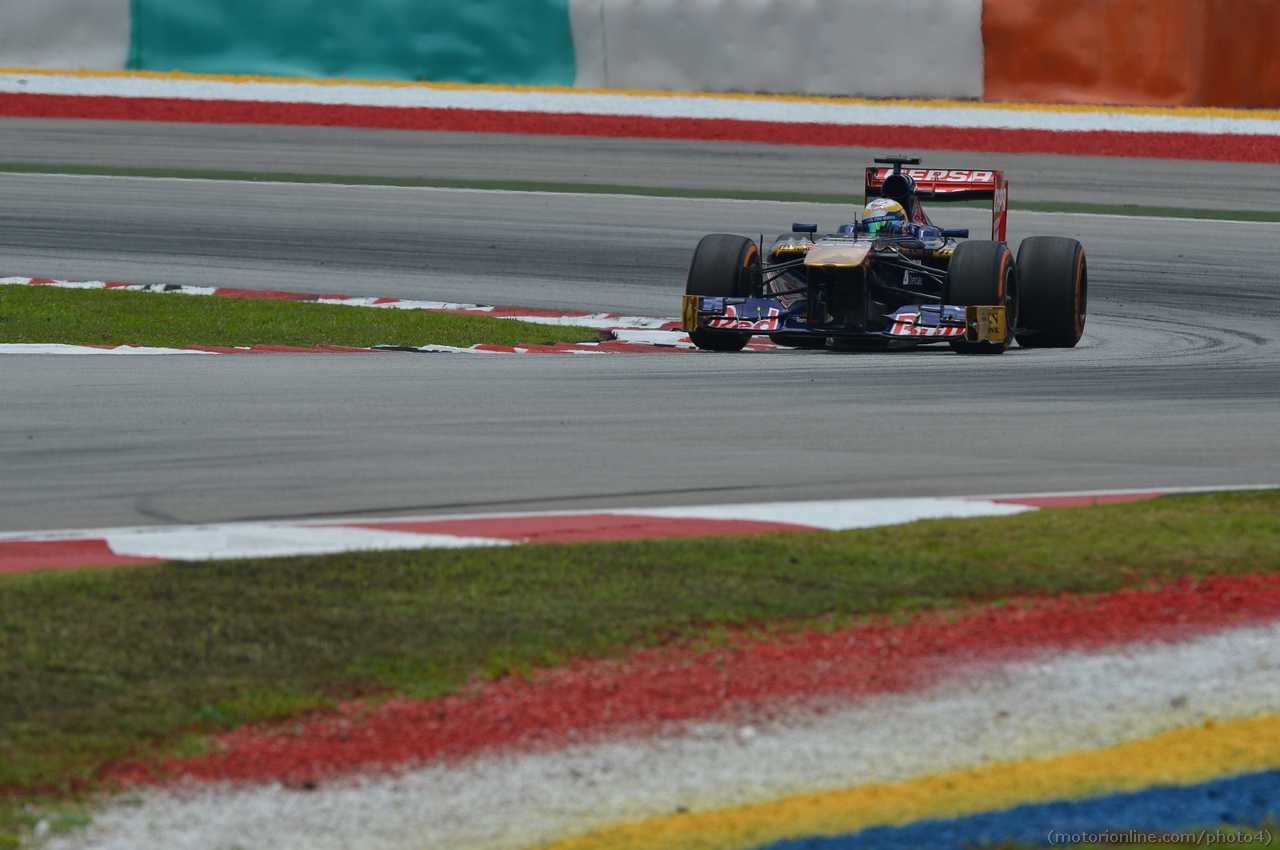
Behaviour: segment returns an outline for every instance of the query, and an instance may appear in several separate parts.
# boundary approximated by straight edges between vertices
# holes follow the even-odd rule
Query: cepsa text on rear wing
[[[916,195],[919,199],[937,202],[952,202],[982,200],[992,200],[992,241],[1005,242],[1008,201],[1008,184],[1002,171],[967,169],[916,169],[904,169],[900,172],[914,183]],[[866,169],[864,203],[881,196],[881,191],[885,178],[894,173],[892,168],[871,166]]]

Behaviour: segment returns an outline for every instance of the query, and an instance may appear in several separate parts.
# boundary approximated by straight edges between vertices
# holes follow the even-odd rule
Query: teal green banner
[[[573,85],[575,66],[567,0],[132,0],[132,38],[129,67],[140,70],[330,78],[442,81],[500,84]]]

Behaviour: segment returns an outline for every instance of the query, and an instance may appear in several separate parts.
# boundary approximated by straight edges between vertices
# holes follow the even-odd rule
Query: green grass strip
[[[469,180],[351,175],[118,167],[16,163],[0,163],[0,173],[102,176],[364,186],[382,186],[576,194],[601,194],[651,197],[769,201],[862,206],[862,194],[842,194],[641,186],[613,184],[495,180]],[[1010,209],[1036,212],[1118,216],[1163,217],[1216,220],[1280,222],[1280,211],[1226,210],[1064,202],[1014,202]],[[966,203],[955,206],[990,207],[984,204]]]
[[[112,290],[67,289],[49,286],[0,285],[0,343],[59,343],[83,345],[129,345],[181,348],[192,345],[235,347],[278,345],[308,348],[321,345],[365,348],[380,344],[418,347],[430,344],[464,347],[482,343],[499,345],[599,341],[604,335],[592,329],[536,324],[477,315],[464,315],[424,310],[372,309],[322,303]]]
[[[168,564],[0,576],[0,786],[20,796],[71,788],[73,781],[87,781],[102,762],[132,753],[189,751],[199,740],[194,733],[311,711],[346,693],[399,693],[426,697],[450,692],[476,676],[492,677],[657,643],[730,636],[727,626],[833,628],[868,615],[897,614],[1040,594],[1106,591],[1176,576],[1280,570],[1280,490],[1177,497],[1138,504],[1044,511],[1004,518],[926,521],[903,527],[832,533],[782,533],[746,538],[712,538],[450,550],[353,553],[327,556]]]

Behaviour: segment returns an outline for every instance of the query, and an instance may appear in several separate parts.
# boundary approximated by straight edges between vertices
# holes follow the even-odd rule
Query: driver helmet
[[[897,201],[887,198],[877,198],[864,206],[862,225],[867,234],[871,236],[887,235],[891,233],[900,233],[905,230],[907,223],[907,217],[904,207]]]

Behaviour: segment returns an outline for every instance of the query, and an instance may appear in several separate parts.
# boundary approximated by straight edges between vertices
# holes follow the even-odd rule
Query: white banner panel
[[[577,66],[575,85],[581,87],[622,89],[931,98],[982,98],[983,86],[982,0],[569,0]]]
[[[125,69],[130,47],[131,25],[129,0],[0,0],[0,67],[17,68],[120,70]]]

